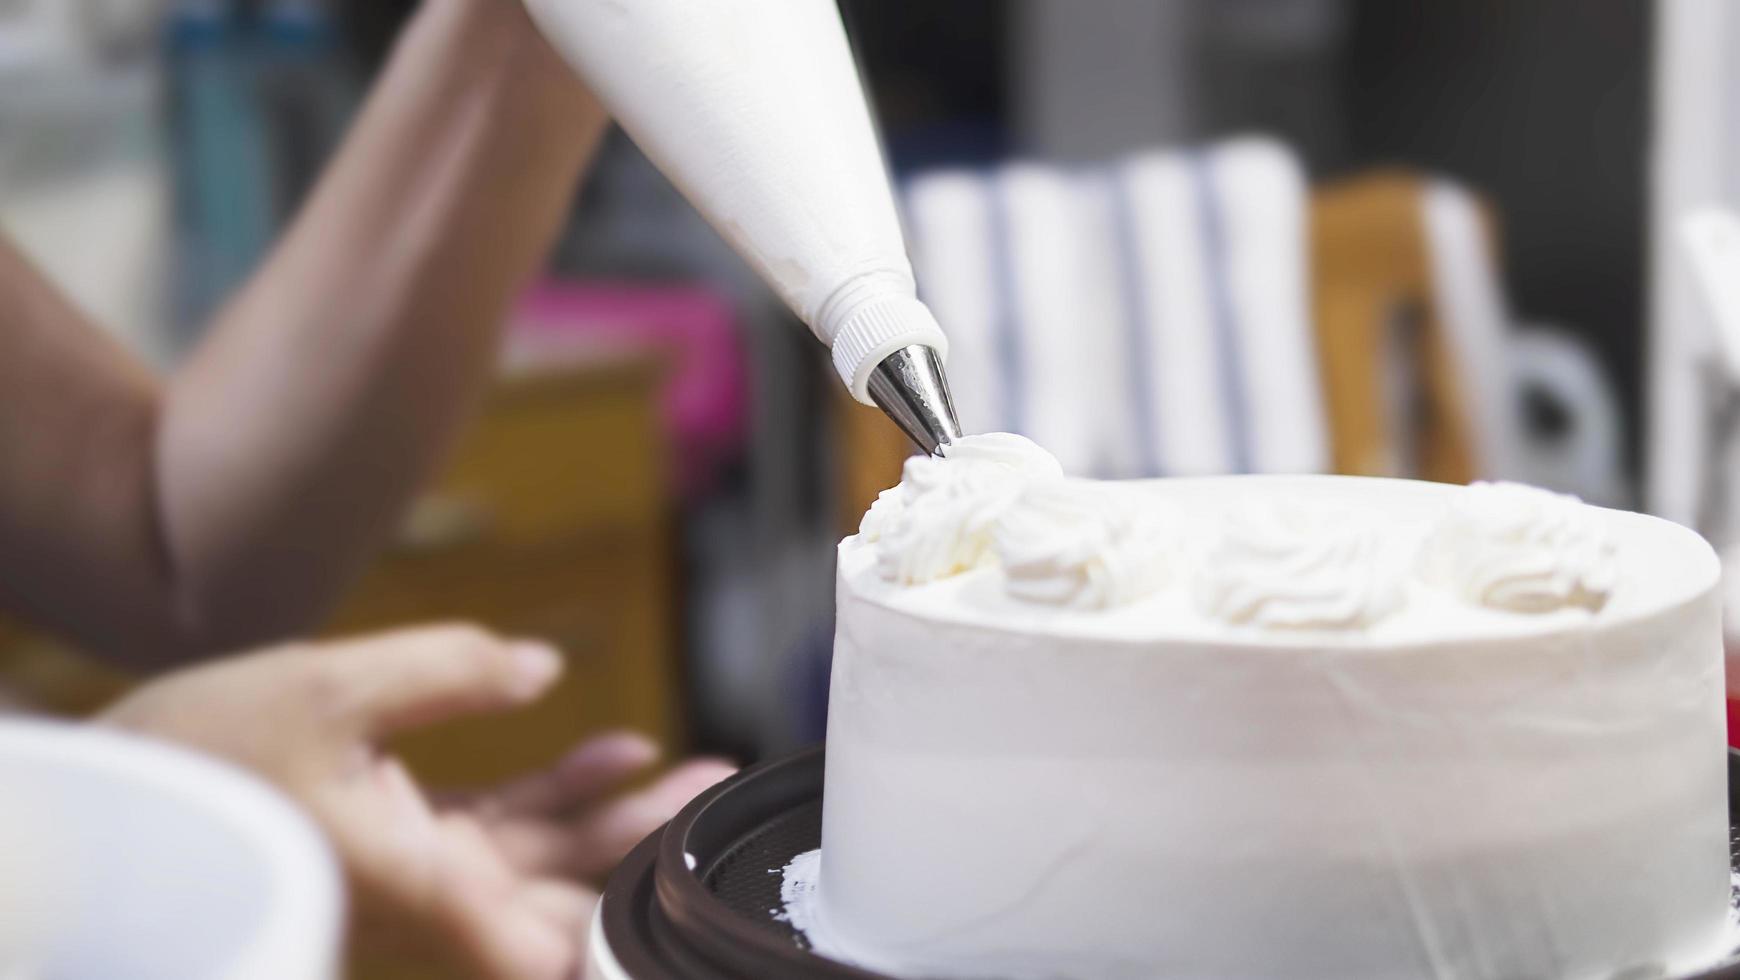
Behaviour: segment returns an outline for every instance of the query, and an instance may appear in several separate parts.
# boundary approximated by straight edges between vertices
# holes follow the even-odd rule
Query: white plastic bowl
[[[338,867],[324,839],[301,813],[265,784],[234,767],[176,747],[99,728],[51,722],[0,720],[0,980],[35,977],[203,980],[313,980],[338,976],[344,894]]]

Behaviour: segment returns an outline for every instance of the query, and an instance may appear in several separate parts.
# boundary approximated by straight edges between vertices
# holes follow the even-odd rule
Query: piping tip
[[[896,350],[879,362],[869,377],[868,392],[872,400],[918,445],[928,453],[935,455],[942,446],[960,438],[961,432],[941,360],[935,349],[928,346],[914,345]]]

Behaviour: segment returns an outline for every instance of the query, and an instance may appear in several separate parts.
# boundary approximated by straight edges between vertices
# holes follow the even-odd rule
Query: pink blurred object
[[[672,368],[663,393],[662,415],[677,452],[672,464],[679,490],[688,496],[703,493],[713,485],[721,466],[739,453],[746,439],[748,393],[747,361],[735,309],[727,297],[701,285],[545,281],[529,290],[515,313],[509,339],[523,350],[559,352],[565,348],[603,346],[654,349],[669,358]]]

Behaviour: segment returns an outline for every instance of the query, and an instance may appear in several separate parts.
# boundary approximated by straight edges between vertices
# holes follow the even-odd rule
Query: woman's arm
[[[411,23],[343,147],[273,255],[225,309],[184,370],[166,383],[154,377],[94,329],[13,250],[0,243],[0,602],[126,661],[161,663],[281,637],[318,617],[380,543],[408,498],[434,469],[492,369],[500,325],[518,289],[537,267],[567,210],[572,188],[607,122],[601,109],[538,36],[519,3],[506,0],[428,0]]]

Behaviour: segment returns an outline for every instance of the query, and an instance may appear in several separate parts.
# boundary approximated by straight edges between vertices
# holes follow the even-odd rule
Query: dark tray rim
[[[768,815],[819,799],[825,759],[825,748],[818,746],[750,768],[733,780],[712,788],[685,807],[660,835],[654,869],[655,890],[660,909],[678,931],[708,960],[751,977],[797,976],[830,980],[887,980],[886,976],[834,961],[795,946],[789,939],[757,924],[717,900],[705,883],[714,863],[735,843],[766,821]],[[690,870],[687,855],[695,855],[696,867]]]

